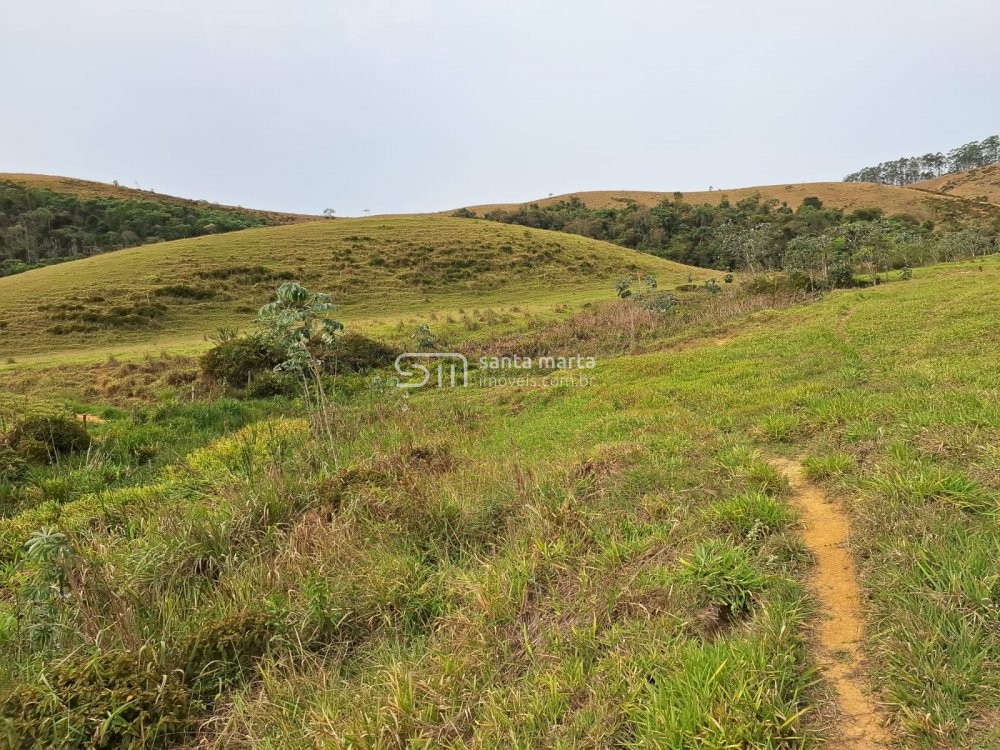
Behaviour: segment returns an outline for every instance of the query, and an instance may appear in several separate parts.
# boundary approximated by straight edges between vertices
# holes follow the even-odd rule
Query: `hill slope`
[[[56,193],[71,195],[83,200],[103,198],[120,200],[153,201],[164,202],[187,206],[195,206],[203,208],[238,209],[248,214],[260,217],[266,220],[268,224],[283,224],[314,220],[320,217],[307,215],[230,206],[203,200],[185,198],[111,184],[61,176],[24,173],[0,173],[0,182],[5,181],[13,182],[31,188],[49,190]]]
[[[775,199],[794,208],[800,205],[804,198],[812,196],[820,198],[826,206],[851,211],[863,208],[880,208],[887,214],[909,213],[922,220],[936,218],[939,212],[935,207],[944,200],[950,206],[960,194],[935,196],[924,191],[872,183],[825,182],[789,184],[681,193],[686,203],[718,205],[724,198],[733,203],[755,195]],[[639,191],[588,191],[549,197],[534,202],[543,205],[576,197],[592,208],[607,208],[619,206],[628,201],[634,201],[641,205],[650,206],[675,198],[675,192]],[[479,216],[496,209],[511,210],[522,204],[487,204],[468,207]]]
[[[957,173],[953,173],[929,180],[915,183],[914,187],[964,198],[975,201],[984,195],[989,203],[1000,205],[1000,165],[992,165],[983,168]]]
[[[294,278],[316,289],[333,293],[345,320],[388,322],[402,315],[494,305],[536,305],[613,296],[615,280],[625,275],[654,274],[665,287],[714,275],[708,270],[691,268],[606,243],[571,235],[486,222],[444,217],[404,217],[388,219],[345,219],[257,229],[130,248],[0,279],[0,357],[84,350],[95,352],[137,344],[154,347],[198,345],[205,335],[221,326],[246,325],[282,280]]]
[[[24,747],[82,746],[93,733],[93,718],[117,714],[101,736],[119,747],[131,736],[163,738],[159,746],[226,748],[343,746],[374,747],[882,747],[885,734],[901,749],[996,747],[1000,655],[997,581],[1000,415],[995,397],[1000,264],[993,258],[917,271],[913,280],[848,291],[748,319],[728,339],[601,360],[586,387],[482,384],[420,390],[404,401],[369,389],[343,390],[332,431],[314,430],[293,403],[164,401],[132,418],[118,413],[93,430],[100,449],[31,475],[20,513],[0,521],[0,613],[9,656],[0,666],[8,733]],[[52,559],[38,548],[58,551],[80,571],[61,592]],[[123,472],[122,462],[152,460],[162,471]],[[792,494],[776,466],[793,467],[795,457]],[[61,638],[42,642],[35,634],[57,625]],[[355,222],[354,232],[374,233],[375,222]],[[878,705],[884,730],[864,715]],[[415,225],[441,235],[447,223]]]

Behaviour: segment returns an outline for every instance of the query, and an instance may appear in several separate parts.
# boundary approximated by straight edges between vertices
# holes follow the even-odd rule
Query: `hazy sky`
[[[959,145],[1000,131],[1000,5],[994,0],[902,0],[657,2],[653,0],[512,0],[486,3],[473,0],[30,0],[2,0],[0,66],[4,76],[0,122],[0,170],[66,174],[245,206],[311,212],[333,207],[342,215],[443,209],[484,202],[518,201],[582,189],[693,189],[836,179],[870,162]]]

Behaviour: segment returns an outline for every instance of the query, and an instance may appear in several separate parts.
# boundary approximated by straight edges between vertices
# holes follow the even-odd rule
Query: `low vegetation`
[[[762,452],[806,451],[809,474],[855,501],[855,548],[872,601],[868,652],[899,737],[914,745],[987,743],[996,737],[988,713],[998,695],[992,561],[999,538],[995,461],[988,436],[1000,426],[982,398],[989,374],[980,350],[917,349],[942,293],[963,313],[939,320],[934,335],[985,342],[1000,269],[992,258],[986,266],[954,266],[918,273],[914,279],[726,321],[739,332],[724,343],[606,359],[591,388],[435,390],[411,396],[364,386],[362,376],[341,374],[328,384],[332,420],[322,429],[289,398],[146,407],[86,428],[95,446],[37,463],[49,479],[13,480],[19,499],[0,526],[10,606],[2,636],[12,660],[3,671],[5,731],[21,745],[169,746],[181,738],[211,746],[303,746],[344,741],[363,748],[408,744],[546,744],[807,747],[837,727],[826,723],[803,629],[811,607],[800,582],[809,570],[781,479]],[[952,372],[950,390],[926,388],[932,361]],[[88,485],[83,476],[108,473],[116,465],[117,486]],[[668,317],[626,299],[605,305]],[[898,321],[891,342],[879,334],[886,314]],[[703,293],[706,303],[738,293]],[[184,428],[197,414],[203,429]]]

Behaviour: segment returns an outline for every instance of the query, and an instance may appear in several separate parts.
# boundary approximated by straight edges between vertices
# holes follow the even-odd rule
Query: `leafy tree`
[[[834,249],[833,238],[827,235],[818,236],[802,236],[796,237],[789,241],[784,255],[783,266],[784,270],[797,270],[806,273],[809,277],[811,286],[815,288],[819,285],[819,281],[828,282]]]
[[[750,228],[744,228],[729,224],[722,227],[717,233],[716,237],[724,257],[728,257],[733,265],[738,265],[752,273],[766,269],[767,259],[772,252],[775,238],[769,224],[763,224]]]
[[[975,258],[996,252],[995,244],[991,239],[980,232],[968,229],[941,235],[936,242],[937,255],[940,260],[954,260],[964,258]]]
[[[840,227],[839,232],[852,258],[861,265],[871,278],[874,284],[880,284],[880,273],[887,268],[887,264],[890,236],[885,223],[881,221],[858,221],[848,223]]]

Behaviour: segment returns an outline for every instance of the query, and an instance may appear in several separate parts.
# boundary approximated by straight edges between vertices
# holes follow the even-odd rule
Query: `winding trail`
[[[799,511],[804,525],[803,538],[816,560],[815,573],[810,583],[821,610],[821,620],[817,627],[818,645],[817,659],[823,678],[833,688],[837,704],[836,728],[838,733],[827,745],[838,750],[878,750],[887,747],[890,739],[881,710],[869,694],[860,644],[863,633],[860,590],[854,563],[848,548],[849,524],[846,516],[836,503],[830,501],[821,490],[806,479],[799,463],[776,458],[772,463],[787,477],[793,492],[792,501]]]

